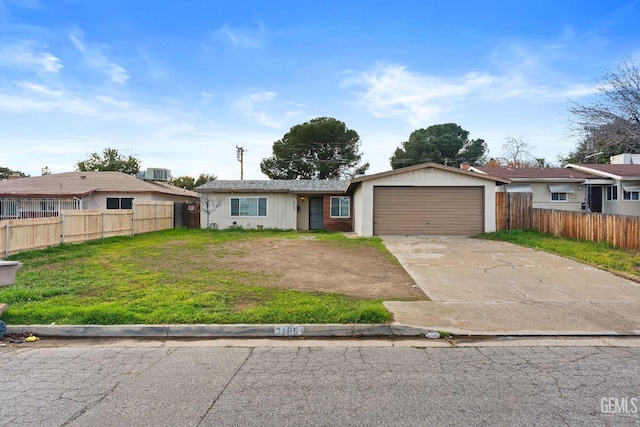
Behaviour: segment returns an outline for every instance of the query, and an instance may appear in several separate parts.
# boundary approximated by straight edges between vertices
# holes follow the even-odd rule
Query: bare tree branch
[[[587,105],[576,103],[568,110],[572,114],[571,127],[582,135],[583,143],[578,147],[577,152],[586,152],[605,151],[617,154],[624,152],[631,153],[640,153],[640,71],[631,59],[626,59],[621,62],[616,71],[606,73],[600,83],[598,88],[600,96],[599,100],[592,104]]]

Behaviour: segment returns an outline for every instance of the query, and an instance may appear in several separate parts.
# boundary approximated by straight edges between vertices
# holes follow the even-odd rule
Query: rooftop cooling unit
[[[168,182],[171,178],[171,174],[169,169],[155,168],[147,168],[144,177],[145,180],[159,181],[163,181]]]

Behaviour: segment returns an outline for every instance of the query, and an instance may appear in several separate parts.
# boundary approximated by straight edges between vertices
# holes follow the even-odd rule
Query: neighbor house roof
[[[130,175],[119,172],[69,172],[64,173],[12,179],[0,182],[0,197],[84,197],[98,192],[121,193],[157,193],[199,198],[198,193],[161,182],[145,181]]]
[[[479,173],[435,163],[425,163],[406,167],[375,174],[358,177],[350,180],[348,190],[351,190],[358,184],[365,181],[382,178],[411,171],[430,168],[466,175],[477,178],[503,183],[510,183],[509,179],[486,174]]]
[[[342,180],[318,180],[309,179],[305,180],[213,180],[195,189],[200,192],[231,193],[271,192],[290,193],[342,193],[345,191],[347,182]]]
[[[603,176],[620,180],[640,180],[640,165],[632,164],[568,164],[567,168],[594,174],[603,177]]]
[[[594,175],[583,171],[565,168],[520,168],[498,167],[474,166],[470,170],[476,170],[482,173],[498,177],[509,179],[513,181],[563,181],[570,182],[572,181],[581,182],[587,179],[600,177],[598,175]]]

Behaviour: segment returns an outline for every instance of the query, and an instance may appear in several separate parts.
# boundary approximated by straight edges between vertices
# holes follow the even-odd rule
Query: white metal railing
[[[68,199],[50,198],[0,198],[0,220],[17,219],[34,218],[57,217],[62,210],[78,210],[83,209],[83,200],[75,198]]]

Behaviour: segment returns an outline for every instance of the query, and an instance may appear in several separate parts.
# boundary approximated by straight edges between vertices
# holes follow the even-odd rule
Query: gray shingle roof
[[[299,193],[303,192],[308,193],[341,193],[345,191],[347,182],[342,180],[242,180],[215,180],[196,188],[196,191],[203,192],[272,192]]]

